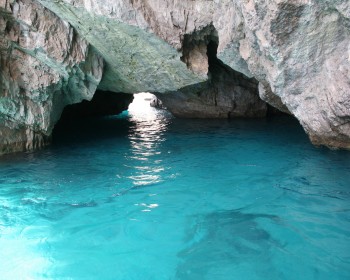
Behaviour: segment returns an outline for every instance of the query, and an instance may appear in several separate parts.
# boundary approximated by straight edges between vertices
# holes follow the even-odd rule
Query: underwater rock
[[[232,274],[239,264],[243,262],[247,259],[253,260],[255,259],[257,263],[269,258],[269,253],[272,248],[276,248],[283,249],[283,245],[279,241],[274,239],[270,232],[264,228],[261,224],[279,224],[281,219],[277,216],[265,214],[245,213],[235,210],[228,210],[230,211],[215,212],[205,215],[196,217],[190,222],[194,225],[186,232],[185,239],[187,246],[177,255],[181,260],[176,270],[176,279],[195,279],[203,278],[203,269],[205,272],[206,279],[212,279],[222,274],[227,276]],[[217,271],[215,265],[219,262],[224,271]],[[236,267],[231,265],[236,263]]]

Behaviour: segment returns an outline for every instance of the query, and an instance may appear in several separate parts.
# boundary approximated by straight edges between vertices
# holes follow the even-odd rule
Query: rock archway
[[[207,75],[208,79],[206,82],[182,88],[176,91],[164,93],[155,93],[170,111],[177,117],[198,118],[207,118],[262,117],[266,116],[268,107],[266,103],[260,99],[258,91],[258,81],[253,78],[250,78],[226,65],[217,57],[217,52],[219,44],[218,32],[213,25],[209,25],[200,30],[184,36],[182,48],[183,55],[181,58],[190,70],[198,74],[203,75]]]

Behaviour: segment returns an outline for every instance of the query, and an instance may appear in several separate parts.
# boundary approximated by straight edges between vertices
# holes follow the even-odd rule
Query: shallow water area
[[[60,125],[55,132],[54,145],[40,151],[7,156],[0,159],[0,279],[270,279],[350,279],[350,153],[313,147],[297,121],[283,115],[265,120],[183,120],[173,118],[165,111],[139,105],[120,116],[76,121]]]

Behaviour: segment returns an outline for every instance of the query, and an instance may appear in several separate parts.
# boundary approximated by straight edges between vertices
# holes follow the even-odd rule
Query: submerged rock
[[[290,113],[298,119],[313,143],[331,147],[350,148],[350,4],[348,0],[294,0],[275,0],[271,1],[233,0],[212,1],[200,0],[169,1],[163,0],[92,0],[82,1],[60,0],[55,1],[41,0],[0,0],[0,56],[1,61],[0,86],[0,153],[33,148],[47,143],[53,127],[66,105],[92,99],[96,89],[104,91],[130,93],[147,91],[155,93],[169,110],[179,117],[261,117],[267,114],[267,106],[262,100],[283,112]]]
[[[181,260],[176,270],[176,279],[202,279],[204,274],[208,279],[212,279],[221,275],[232,275],[239,264],[244,263],[246,259],[254,260],[258,263],[269,259],[269,253],[273,247],[283,251],[283,244],[273,238],[268,230],[264,228],[263,224],[278,224],[282,222],[278,216],[264,214],[244,213],[234,210],[228,211],[216,212],[201,216],[193,217],[191,223],[192,227],[185,232],[185,239],[187,246],[177,255]],[[224,272],[216,270],[215,264],[219,263]]]

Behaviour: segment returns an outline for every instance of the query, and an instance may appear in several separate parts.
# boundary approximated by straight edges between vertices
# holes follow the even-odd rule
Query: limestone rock
[[[205,44],[201,41],[194,45],[202,44],[206,46],[207,59],[208,63],[207,69],[209,80],[205,83],[180,89],[178,91],[165,94],[156,94],[162,101],[168,110],[172,112],[174,116],[190,118],[228,118],[241,117],[250,118],[265,117],[267,113],[267,104],[260,99],[258,93],[258,82],[253,78],[249,78],[242,74],[232,69],[217,59],[217,43],[214,36],[208,43],[204,39]]]
[[[288,0],[260,1],[245,0],[235,1],[225,0],[223,1],[185,1],[168,3],[163,5],[158,1],[135,1],[143,3],[145,19],[150,14],[157,15],[148,21],[153,31],[174,46],[183,46],[184,38],[207,26],[211,25],[218,31],[218,58],[226,65],[248,77],[255,77],[260,83],[260,96],[267,102],[285,112],[289,112],[296,116],[314,143],[334,147],[350,148],[350,2],[346,0],[329,1],[303,0]],[[158,14],[159,6],[163,12]]]
[[[88,8],[92,6],[92,1],[83,2],[81,1],[65,1],[59,0],[55,1],[41,0],[37,0],[65,20],[69,22],[89,43],[94,46],[103,57],[106,63],[105,73],[101,82],[98,88],[102,90],[128,93],[157,91],[158,92],[164,92],[177,89],[205,81],[206,77],[202,75],[198,75],[187,68],[185,64],[181,62],[179,53],[162,39],[140,28],[121,22],[119,18],[110,18],[108,14],[102,16],[91,12],[85,9],[85,4]],[[93,1],[95,5],[99,4],[105,6],[106,2]],[[122,9],[121,3],[117,3],[118,9]],[[107,11],[104,9],[98,9],[96,6],[96,10]]]
[[[296,116],[314,143],[337,147],[350,147],[350,102],[350,74],[350,2],[346,0],[278,0],[266,1],[240,0],[236,1],[230,0],[213,1],[199,0],[170,1],[160,0],[126,0],[122,1],[110,0],[90,0],[78,1],[66,0],[54,1],[58,4],[47,4],[51,1],[39,0],[62,17],[57,6],[64,6],[82,10],[131,25],[158,36],[180,51],[185,51],[184,46],[186,39],[211,26],[217,31],[218,41],[218,58],[226,65],[250,78],[254,77],[260,84],[260,94],[263,99],[280,109]],[[204,74],[207,63],[205,58],[205,46],[197,45],[193,50],[190,61],[183,52],[184,60],[192,71]],[[170,93],[179,92],[178,89],[168,88]],[[195,104],[201,104],[190,97]],[[205,110],[205,104],[200,110]],[[174,100],[180,97],[175,95]]]
[[[246,37],[240,41],[240,53],[247,63],[250,71],[261,83],[271,89],[270,97],[267,101],[272,100],[272,95],[276,96],[271,104],[275,105],[279,98],[289,112],[296,116],[314,143],[334,147],[350,148],[350,57],[350,2],[346,0],[326,1],[300,0],[296,1],[269,1],[269,3],[249,1],[239,1],[239,8],[245,21],[244,32]],[[264,91],[260,94],[265,97]]]
[[[155,92],[170,110],[182,117],[207,117],[262,116],[266,114],[266,104],[258,96],[273,106],[296,117],[315,144],[337,147],[350,148],[350,2],[346,0],[194,0],[173,1],[162,0],[0,0],[1,64],[0,121],[3,143],[15,143],[14,139],[30,143],[23,135],[29,128],[28,139],[38,139],[38,135],[48,135],[64,106],[85,99],[91,99],[96,88],[107,91],[129,93],[147,91]],[[210,68],[210,45],[213,41],[217,44],[216,67]]]
[[[153,95],[150,101],[150,106],[158,109],[166,109],[166,108],[163,104],[163,103],[160,99]]]
[[[81,38],[69,24],[63,21],[41,5],[33,1],[26,0],[20,1],[2,1],[0,8],[0,62],[1,66],[0,81],[0,134],[1,138],[0,153],[30,149],[46,144],[54,125],[59,118],[65,105],[78,102],[84,99],[91,99],[102,76],[103,60],[85,40]]]

